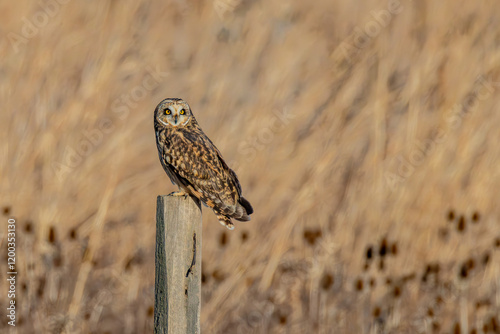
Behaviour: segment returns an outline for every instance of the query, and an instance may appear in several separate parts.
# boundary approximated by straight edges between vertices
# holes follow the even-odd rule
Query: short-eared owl
[[[180,98],[166,98],[155,108],[154,123],[159,159],[166,173],[172,182],[179,187],[179,191],[173,195],[184,196],[188,194],[199,199],[214,211],[220,223],[230,229],[234,229],[231,218],[241,221],[250,221],[249,215],[253,213],[253,209],[249,202],[241,196],[241,187],[235,172],[228,167],[219,151],[199,126],[188,104]]]

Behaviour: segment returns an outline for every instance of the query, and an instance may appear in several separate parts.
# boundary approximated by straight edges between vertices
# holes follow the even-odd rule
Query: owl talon
[[[171,193],[167,196],[174,196],[179,197],[184,196],[185,200],[186,199],[189,197],[189,193],[182,191],[175,191]]]

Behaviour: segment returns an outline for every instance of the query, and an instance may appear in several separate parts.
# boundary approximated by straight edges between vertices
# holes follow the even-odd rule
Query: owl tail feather
[[[230,230],[232,230],[234,229],[234,225],[232,222],[230,217],[222,214],[216,213],[216,215],[220,223],[224,226]]]
[[[249,221],[250,219],[249,215],[253,212],[253,208],[247,200],[240,196],[238,203],[229,210],[223,210],[222,212],[214,208],[213,209],[220,223],[225,226],[230,230],[234,230],[234,225],[231,220],[231,218],[241,221]]]
[[[245,198],[241,197],[240,198],[239,202],[245,209],[248,216],[254,212],[253,209],[251,205]]]
[[[237,204],[235,212],[231,215],[231,217],[237,220],[242,221],[249,221],[250,219],[249,214],[253,213],[253,209],[249,202],[244,198],[242,196]]]

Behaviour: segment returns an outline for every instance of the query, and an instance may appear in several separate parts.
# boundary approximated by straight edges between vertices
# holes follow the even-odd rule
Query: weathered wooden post
[[[202,229],[201,208],[199,203],[189,197],[164,195],[157,197],[156,232],[156,251],[154,329],[155,334],[171,334],[200,333],[201,275],[201,259]]]

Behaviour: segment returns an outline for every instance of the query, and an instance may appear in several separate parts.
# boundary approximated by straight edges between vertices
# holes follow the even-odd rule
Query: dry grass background
[[[232,233],[220,226],[212,213],[204,209],[202,329],[204,333],[500,333],[499,125],[500,82],[500,4],[495,1],[400,1],[400,12],[389,17],[387,27],[378,26],[372,12],[388,9],[388,1],[267,1],[70,1],[59,6],[44,24],[41,3],[23,0],[1,3],[0,75],[2,152],[0,205],[3,211],[0,245],[5,253],[7,217],[17,218],[18,322],[15,330],[1,320],[0,331],[27,333],[145,333],[153,331],[155,196],[175,190],[159,165],[154,139],[152,118],[154,106],[164,97],[183,97],[191,104],[198,121],[239,175],[245,195],[256,209],[250,223],[238,223]],[[14,48],[8,33],[21,34],[27,21],[38,18],[39,30]],[[152,68],[158,70],[156,87],[143,88]],[[2,278],[0,308],[5,311],[7,285]],[[368,30],[373,36],[355,39],[356,29]],[[106,133],[97,129],[104,119],[111,128]],[[89,144],[85,132],[93,133],[96,144]],[[1,260],[0,269],[4,278],[7,260]],[[71,166],[54,170],[57,162]],[[71,150],[85,152],[70,158]],[[121,95],[135,96],[125,102]]]

